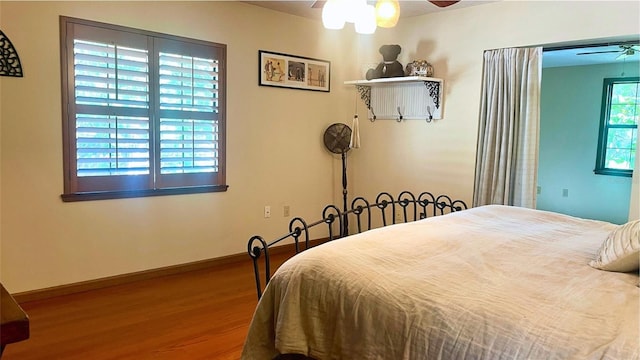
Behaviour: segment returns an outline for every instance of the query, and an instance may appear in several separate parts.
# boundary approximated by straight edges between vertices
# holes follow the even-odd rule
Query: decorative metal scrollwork
[[[258,299],[262,296],[263,286],[260,276],[260,268],[264,269],[264,286],[270,281],[271,274],[269,249],[284,240],[293,239],[295,244],[295,252],[298,253],[309,248],[309,229],[323,224],[327,225],[327,231],[328,237],[324,237],[325,241],[332,241],[349,235],[348,231],[344,232],[343,221],[348,216],[355,216],[357,221],[356,234],[372,229],[372,216],[378,215],[377,219],[381,220],[383,226],[400,222],[408,222],[457,211],[467,209],[465,202],[461,200],[452,200],[448,195],[441,195],[436,198],[432,193],[423,192],[416,198],[410,191],[402,191],[396,199],[389,192],[380,192],[376,198],[376,202],[372,204],[362,197],[355,197],[351,204],[351,208],[342,212],[336,205],[327,205],[322,212],[322,219],[309,223],[298,217],[291,220],[288,233],[268,243],[259,234],[250,238],[247,245],[248,256],[252,259]],[[341,232],[335,236],[333,226],[337,220]],[[299,247],[300,237],[304,240],[305,245],[303,250]],[[263,264],[259,266],[258,261],[263,258]],[[400,215],[396,220],[396,214]]]
[[[367,108],[367,109],[371,109],[371,87],[369,86],[360,85],[356,85],[356,88],[360,96],[360,97],[364,102]]]
[[[0,76],[23,77],[23,73],[20,60],[18,54],[13,45],[7,36],[0,30]]]
[[[429,95],[432,99],[434,103],[436,109],[438,109],[440,105],[439,101],[440,83],[435,81],[424,81],[424,83],[429,92]]]

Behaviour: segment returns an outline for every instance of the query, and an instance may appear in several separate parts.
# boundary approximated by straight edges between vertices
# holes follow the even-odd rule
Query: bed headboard
[[[380,192],[373,203],[362,197],[357,197],[352,200],[350,209],[341,210],[333,204],[325,206],[321,213],[322,217],[318,221],[308,222],[300,217],[294,217],[289,224],[289,232],[269,242],[259,235],[252,236],[248,241],[247,250],[253,263],[258,299],[262,296],[263,286],[260,279],[259,259],[264,257],[264,287],[269,282],[271,275],[269,249],[279,243],[288,239],[293,240],[296,254],[310,247],[309,229],[323,226],[326,231],[326,237],[320,237],[325,241],[331,241],[351,234],[358,233],[377,227],[418,220],[430,217],[467,209],[466,203],[461,200],[453,200],[447,195],[434,196],[431,192],[422,192],[417,197],[409,191],[402,191],[395,199],[389,192]],[[355,221],[356,226],[350,228],[349,224]]]

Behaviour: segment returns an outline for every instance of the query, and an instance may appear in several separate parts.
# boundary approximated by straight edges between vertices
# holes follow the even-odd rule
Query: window
[[[631,78],[608,78],[604,79],[601,119],[601,124],[599,136],[595,173],[598,174],[624,176],[632,176],[638,141],[638,125],[640,117],[640,78],[635,77]]]
[[[220,191],[225,191],[225,74],[226,46],[219,44],[65,17],[61,17],[61,40],[64,171],[64,201],[70,201]]]

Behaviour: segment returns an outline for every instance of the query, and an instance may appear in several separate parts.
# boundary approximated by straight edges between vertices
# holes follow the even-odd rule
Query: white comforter
[[[334,241],[308,250],[290,259],[274,274],[255,312],[241,358],[249,360],[271,359],[279,353],[303,354],[319,360],[336,359],[607,359],[625,360],[639,359],[639,293],[637,273],[616,273],[597,270],[588,265],[614,224],[522,208],[491,205],[404,224],[392,225]]]

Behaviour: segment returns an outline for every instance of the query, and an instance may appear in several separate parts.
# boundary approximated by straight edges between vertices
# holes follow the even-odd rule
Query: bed
[[[264,290],[254,314],[243,349],[242,359],[418,359],[639,359],[639,335],[638,221],[619,225],[543,211],[500,205],[489,205],[402,224],[394,224],[338,239],[301,252],[284,263],[275,273]]]

